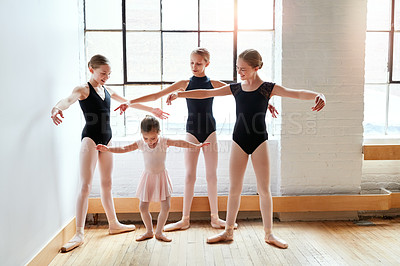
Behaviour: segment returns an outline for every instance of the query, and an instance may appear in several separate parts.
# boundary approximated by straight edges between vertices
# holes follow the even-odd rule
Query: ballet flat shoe
[[[122,228],[116,229],[109,229],[109,234],[112,235],[128,232],[133,231],[137,228],[133,225],[128,225],[130,226],[126,226]]]
[[[59,250],[63,253],[69,252],[70,251],[78,247],[83,244],[83,242],[71,241],[69,242],[68,242]]]
[[[222,226],[218,224],[216,224],[212,222],[211,223],[212,228],[219,229],[225,229],[225,226]],[[236,230],[238,228],[238,224],[236,223],[235,222],[233,229]]]
[[[145,236],[145,234],[141,235],[140,237],[136,238],[136,241],[140,242],[141,241],[147,240],[148,239],[152,239],[154,235],[151,235]]]
[[[220,234],[207,238],[207,242],[208,244],[212,244],[222,242],[226,242],[233,241],[233,235],[228,235],[221,233]]]
[[[178,223],[180,222],[175,222],[177,223],[172,223],[164,226],[164,227],[163,231],[166,232],[174,231],[179,230],[185,230],[189,228],[190,226],[190,224],[183,226],[179,226]]]
[[[167,242],[171,242],[172,240],[173,239],[166,237],[168,236],[163,235],[159,236],[155,235],[155,238],[160,241]]]
[[[266,238],[265,241],[267,243],[271,245],[273,245],[277,247],[282,249],[286,249],[288,248],[288,244],[286,243],[287,242],[274,236],[276,238],[274,239],[270,239]]]

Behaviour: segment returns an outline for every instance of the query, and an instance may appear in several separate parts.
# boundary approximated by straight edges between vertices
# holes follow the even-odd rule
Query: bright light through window
[[[400,121],[399,117],[400,95],[400,37],[399,27],[400,21],[400,1],[384,0],[368,0],[367,25],[365,59],[364,126],[364,136],[368,138],[378,138],[388,136],[400,136]],[[395,7],[394,17],[392,17],[392,5],[395,1]]]
[[[188,80],[191,76],[189,61],[191,51],[199,46],[207,48],[211,54],[210,66],[206,70],[206,74],[213,80],[222,80],[226,82],[236,82],[235,55],[249,48],[258,49],[264,60],[264,65],[259,74],[267,81],[273,81],[274,0],[144,0],[117,0],[113,1],[99,0],[85,0],[85,25],[87,60],[93,55],[99,53],[104,55],[111,61],[112,73],[108,83],[127,99],[131,99],[160,90],[179,80]],[[156,101],[144,104],[162,109],[171,114],[168,120],[162,122],[163,135],[185,134],[185,127],[187,116],[186,100],[176,100],[172,106],[166,106],[164,98]],[[233,96],[218,97],[214,100],[213,111],[216,120],[218,137],[230,140],[236,115]],[[111,120],[114,137],[123,137],[137,133],[139,122],[146,112],[130,110],[122,116],[113,115]],[[235,20],[238,26],[238,31],[234,31]],[[238,7],[238,14],[235,15],[235,3]],[[125,17],[125,28],[123,28],[123,13]]]

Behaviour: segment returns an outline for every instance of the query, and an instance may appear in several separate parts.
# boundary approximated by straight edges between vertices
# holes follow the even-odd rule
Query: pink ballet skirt
[[[140,199],[140,201],[145,202],[158,202],[166,200],[166,198],[171,196],[172,192],[172,184],[166,169],[163,171],[156,174],[144,171],[142,174],[141,179],[136,192],[136,197]]]

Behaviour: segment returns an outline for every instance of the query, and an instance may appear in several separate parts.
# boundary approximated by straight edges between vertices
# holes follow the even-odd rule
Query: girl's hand
[[[168,97],[166,101],[167,105],[171,105],[173,100],[177,99],[178,98],[177,93],[171,93]]]
[[[197,148],[201,148],[204,147],[211,145],[210,144],[209,142],[205,142],[205,143],[196,144]]]
[[[268,105],[268,110],[270,111],[273,118],[277,118],[278,113],[279,114],[275,107],[273,105],[269,104]]]
[[[62,123],[61,117],[62,118],[64,118],[63,115],[62,110],[56,107],[53,107],[52,112],[50,113],[52,113],[51,117],[55,125],[58,125]],[[58,116],[59,114],[61,118],[59,118]]]
[[[315,98],[315,107],[314,105],[311,109],[314,111],[318,111],[317,112],[321,110],[326,104],[326,100],[324,95],[322,93],[318,94]]]
[[[127,103],[123,103],[113,111],[118,111],[116,110],[120,109],[120,115],[124,114],[122,113],[124,112],[129,108],[129,104]]]
[[[96,146],[96,150],[103,152],[108,152],[109,150],[110,149],[106,146],[101,144],[99,144]]]
[[[153,114],[157,117],[161,119],[165,119],[168,118],[169,113],[167,113],[162,110],[158,108],[153,108],[151,112]]]

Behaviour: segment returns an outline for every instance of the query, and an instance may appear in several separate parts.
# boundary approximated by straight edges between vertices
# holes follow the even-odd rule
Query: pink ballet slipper
[[[146,233],[142,235],[137,238],[136,237],[136,241],[140,242],[141,241],[147,240],[148,239],[152,239],[154,235],[152,232],[150,233]]]
[[[164,227],[163,231],[166,232],[174,231],[179,230],[185,230],[189,228],[190,227],[189,216],[184,216],[180,221],[166,225]]]
[[[265,242],[271,245],[273,245],[282,249],[284,249],[288,248],[288,246],[287,242],[277,237],[272,234],[269,234],[269,235],[265,237]]]
[[[121,224],[116,228],[109,228],[109,234],[111,235],[123,233],[133,231],[136,229],[135,225],[125,225]]]
[[[68,242],[59,250],[63,253],[68,252],[78,247],[83,244],[83,241],[72,241],[72,240]]]
[[[224,229],[226,225],[226,222],[224,220],[220,219],[219,218],[217,214],[211,214],[211,226],[216,229]],[[234,226],[235,231],[238,227],[238,225],[236,222],[234,225]]]
[[[171,242],[172,240],[172,239],[168,237],[164,234],[158,235],[156,233],[155,237],[156,239],[164,242]]]
[[[234,226],[226,226],[226,229],[222,232],[221,233],[211,237],[207,238],[207,243],[212,244],[222,242],[226,242],[233,241],[233,234]]]

